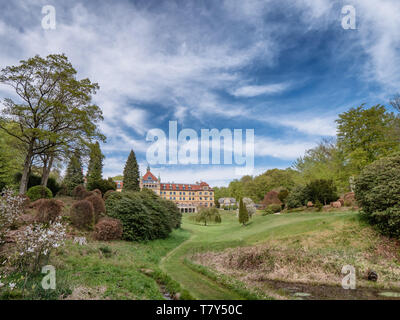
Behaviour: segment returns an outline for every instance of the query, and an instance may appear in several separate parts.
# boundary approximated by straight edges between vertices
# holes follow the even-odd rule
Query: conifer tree
[[[84,183],[83,171],[82,166],[81,158],[79,150],[76,150],[70,159],[66,172],[63,183],[66,186],[68,194],[72,194],[71,193],[76,186],[81,185]]]
[[[245,227],[246,222],[248,222],[249,218],[248,212],[245,204],[244,203],[242,198],[240,199],[239,208],[239,223],[243,224]]]
[[[138,191],[140,190],[139,179],[139,170],[135,154],[133,150],[131,150],[124,168],[123,175],[123,191]]]
[[[96,188],[97,188],[98,184],[101,183],[102,177],[102,172],[104,155],[101,152],[100,146],[99,142],[95,142],[97,143],[91,145],[89,165],[88,167],[87,178],[87,186],[88,190],[92,190]]]

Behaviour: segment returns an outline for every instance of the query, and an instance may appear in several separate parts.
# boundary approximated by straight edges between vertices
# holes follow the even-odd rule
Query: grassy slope
[[[338,212],[336,213],[298,213],[264,216],[255,216],[246,227],[239,225],[234,214],[223,214],[221,225],[213,225],[206,227],[196,224],[185,217],[183,227],[191,231],[192,235],[191,239],[182,244],[161,261],[161,266],[173,279],[177,281],[195,297],[199,299],[237,299],[241,297],[201,274],[188,267],[184,262],[185,257],[199,252],[212,251],[218,251],[229,248],[252,245],[272,241],[292,239],[290,241],[298,242],[302,239],[309,239],[309,235],[320,234],[334,232],[338,227],[350,225],[360,232],[356,212]],[[332,247],[340,246],[345,248],[345,252],[353,249],[348,246],[355,243],[345,238],[351,237],[354,232],[349,232],[343,237],[335,240]],[[362,238],[358,240],[364,241],[368,244],[368,239],[363,239],[361,234],[356,235]],[[321,243],[326,240],[321,239]]]
[[[78,288],[71,298],[78,299],[88,299],[92,298],[99,299],[164,299],[155,281],[141,272],[142,268],[156,269],[161,257],[184,241],[189,238],[189,232],[182,230],[175,230],[168,239],[151,241],[147,243],[135,243],[122,241],[104,242],[89,242],[87,246],[79,246],[70,242],[63,249],[58,251],[57,255],[52,262],[56,266],[59,279],[65,281],[73,287]],[[111,250],[111,254],[102,252],[101,247],[106,247]]]

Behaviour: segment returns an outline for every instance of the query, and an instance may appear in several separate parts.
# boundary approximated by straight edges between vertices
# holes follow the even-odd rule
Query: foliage
[[[317,200],[314,205],[318,212],[322,211],[323,205],[319,200]]]
[[[315,203],[317,200],[326,205],[327,204],[338,199],[337,190],[336,186],[334,184],[333,180],[328,180],[320,179],[318,180],[314,180],[307,184],[305,188],[306,200]]]
[[[250,219],[255,213],[256,215],[256,210],[257,212],[254,202],[253,203],[252,199],[244,197],[243,200],[244,203],[246,207],[249,217]]]
[[[15,251],[7,259],[6,265],[11,268],[15,268],[19,271],[37,272],[41,268],[43,263],[48,261],[52,250],[63,245],[66,238],[66,231],[65,226],[61,223],[59,218],[52,222],[44,224],[35,224],[26,226],[26,227],[18,232],[16,236],[16,244]]]
[[[103,241],[116,240],[121,239],[123,233],[122,224],[120,220],[107,217],[101,219],[100,220],[95,226],[94,234],[94,238],[97,240]]]
[[[109,179],[100,179],[102,180],[93,181],[91,185],[91,188],[93,189],[88,188],[91,190],[100,190],[102,194],[105,194],[107,191],[112,190],[116,190],[116,183]],[[89,185],[88,186],[89,188]]]
[[[106,201],[109,196],[114,192],[116,191],[114,190],[109,190],[105,192],[103,196],[104,201]]]
[[[204,223],[204,226],[207,226],[207,223],[213,223],[211,222],[217,223],[221,223],[221,217],[218,209],[214,207],[208,208],[203,207],[198,210],[198,212],[192,217],[195,221],[200,223]]]
[[[359,173],[366,165],[370,164],[376,160],[394,153],[399,150],[399,136],[397,131],[399,120],[393,113],[387,111],[385,107],[381,105],[377,105],[367,109],[362,105],[339,115],[339,119],[336,121],[338,125],[338,130],[337,137],[339,149],[343,152],[345,161],[347,161],[352,170],[355,174]]]
[[[75,202],[72,206],[70,210],[70,216],[71,222],[76,228],[81,229],[92,230],[95,222],[95,220],[94,209],[92,203],[86,200],[82,200]]]
[[[279,199],[283,204],[286,203],[286,200],[289,194],[289,191],[287,189],[283,189],[279,191],[278,196]]]
[[[52,194],[55,195],[60,191],[61,187],[57,182],[55,178],[51,176],[49,178],[48,176],[47,188],[51,190]],[[32,187],[41,185],[41,179],[42,179],[39,175],[33,174],[31,173],[28,178],[28,182],[27,187],[28,189]],[[16,183],[20,183],[22,177],[22,173],[19,172],[14,175],[14,179]]]
[[[77,187],[76,185],[72,191],[72,196],[76,199],[82,200],[83,199],[83,195],[86,190],[84,186],[82,185],[77,185]]]
[[[264,205],[277,204],[281,205],[282,203],[278,196],[279,194],[279,193],[273,190],[265,194],[264,198],[262,202]]]
[[[324,139],[319,145],[314,148],[307,150],[304,156],[297,159],[293,165],[293,166],[301,175],[301,184],[305,184],[307,182],[320,179],[331,180],[338,186],[341,192],[346,192],[350,190],[350,178],[353,174],[350,167],[346,165],[343,152],[340,151],[335,141],[331,139]]]
[[[242,198],[241,197],[239,204],[239,223],[244,225],[248,222],[249,218],[249,216],[245,203],[244,203]]]
[[[274,211],[268,206],[266,206],[263,211],[262,216],[271,215],[269,214],[274,214]]]
[[[46,187],[39,185],[32,187],[28,190],[26,194],[30,199],[31,201],[35,201],[39,199],[48,199],[53,197],[53,195],[50,189]]]
[[[77,146],[83,146],[93,138],[105,139],[98,131],[96,123],[102,119],[102,112],[96,105],[91,104],[92,96],[99,87],[88,79],[76,80],[77,72],[72,66],[65,55],[52,54],[44,58],[36,56],[27,60],[22,60],[18,66],[9,66],[2,69],[0,73],[0,82],[14,88],[15,92],[22,103],[18,103],[9,98],[5,99],[5,107],[2,112],[3,117],[0,121],[0,129],[18,141],[19,150],[24,153],[23,172],[19,193],[25,193],[27,186],[27,178],[34,158],[42,157],[46,176],[50,171],[53,160]]]
[[[355,193],[357,201],[362,207],[362,215],[366,218],[369,223],[376,226],[383,234],[400,238],[400,155],[379,160],[368,166],[364,169],[356,180]]]
[[[265,194],[273,189],[277,189],[278,190],[282,188],[289,190],[293,188],[298,181],[300,176],[297,171],[290,169],[280,170],[282,169],[273,169],[267,171],[260,175],[255,177],[249,176],[244,176],[239,180],[236,179],[230,182],[229,187],[215,187],[214,192],[216,204],[218,199],[226,197],[232,197],[236,199],[239,199],[243,197],[251,198],[255,203],[263,200]]]
[[[274,213],[277,213],[281,211],[281,209],[282,209],[280,205],[276,204],[272,204],[266,207]]]
[[[307,191],[305,187],[303,186],[296,186],[289,194],[288,198],[287,199],[286,204],[289,209],[296,208],[304,206],[307,201]]]
[[[10,228],[16,227],[15,226],[18,218],[22,213],[23,215],[25,198],[20,195],[16,195],[13,190],[9,189],[2,190],[2,196],[0,199],[0,246],[2,245],[5,237]]]
[[[134,151],[132,150],[131,150],[124,168],[123,175],[123,191],[138,191],[140,190],[139,179],[140,179],[139,174],[139,169]]]
[[[122,223],[124,232],[122,239],[132,241],[151,240],[161,238],[165,238],[171,233],[172,229],[180,226],[181,214],[175,205],[171,201],[162,199],[150,190],[144,190],[140,192],[114,192],[106,199],[106,206],[107,214],[111,217],[119,219]]]
[[[64,178],[63,183],[66,187],[67,191],[67,194],[71,195],[73,191],[77,186],[82,185],[83,185],[84,181],[83,172],[80,151],[76,149],[71,157],[67,167],[66,174]]]
[[[90,196],[85,198],[85,200],[90,202],[92,204],[94,211],[93,210],[94,216],[94,220],[96,224],[104,214],[105,216],[106,210],[104,200],[99,196],[94,194]]]
[[[102,174],[103,162],[104,156],[101,151],[99,142],[96,142],[90,146],[90,158],[88,167],[87,178],[87,187],[89,191],[99,188],[99,182],[102,181]]]
[[[61,215],[63,211],[63,206],[64,208],[62,201],[53,199],[43,199],[40,204],[37,210],[38,214],[38,221],[41,223],[47,223],[56,221],[57,218]]]

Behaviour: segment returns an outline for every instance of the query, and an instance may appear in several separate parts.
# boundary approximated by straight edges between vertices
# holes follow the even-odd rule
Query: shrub
[[[279,191],[278,196],[279,199],[283,204],[286,203],[286,200],[289,194],[288,190],[284,189],[283,189]]]
[[[242,198],[241,197],[239,204],[239,213],[238,217],[239,219],[239,223],[245,225],[247,221],[248,223],[249,217],[248,212],[245,204],[244,203]]]
[[[274,214],[274,211],[268,206],[266,207],[265,208],[262,214],[264,216],[272,214]]]
[[[83,199],[82,196],[83,193],[87,191],[86,190],[84,186],[83,185],[79,185],[75,187],[72,192],[72,196],[76,199],[79,200]]]
[[[109,196],[114,192],[116,191],[113,190],[109,190],[105,192],[103,198],[105,202]]]
[[[278,196],[278,192],[274,191],[269,191],[271,192],[266,193],[262,202],[264,205],[277,204],[281,205],[282,203]]]
[[[152,232],[153,228],[149,210],[147,209],[138,193],[132,193],[127,196],[127,194],[116,202],[114,206],[109,210],[107,210],[109,216],[119,219],[122,223],[123,227],[123,234],[122,239],[131,241],[150,240],[155,238]],[[111,195],[107,201],[108,203],[111,197]],[[107,205],[107,209],[109,209],[109,205]]]
[[[315,205],[314,205],[318,212],[322,211],[323,205],[318,199],[315,203]]]
[[[215,223],[221,223],[221,217],[218,209],[214,207],[208,208],[201,207],[199,210],[193,217],[194,220],[201,223],[204,223],[205,227],[208,223],[214,222]]]
[[[273,213],[277,213],[281,211],[281,205],[277,204],[272,204],[267,207],[267,208],[273,212]]]
[[[116,240],[121,239],[123,232],[122,224],[120,220],[107,217],[102,219],[95,225],[94,238],[97,240],[103,241]]]
[[[318,180],[314,180],[307,184],[305,188],[305,192],[307,199],[305,200],[312,201],[314,204],[317,200],[326,205],[338,199],[337,189],[334,184],[333,180],[319,179]]]
[[[161,238],[166,238],[173,229],[180,226],[181,214],[175,204],[170,201],[162,199],[150,190],[144,190],[140,192],[115,192],[109,195],[106,201],[106,208],[108,216],[119,219],[122,223],[124,232],[122,238],[126,240],[134,241],[149,240]]]
[[[71,206],[70,213],[71,222],[73,225],[79,229],[92,229],[94,225],[94,209],[92,203],[86,200],[81,200],[76,202]]]
[[[304,206],[307,200],[307,196],[305,187],[301,186],[295,186],[289,194],[286,200],[286,204],[289,209],[296,208],[300,208],[298,207]]]
[[[5,189],[2,193],[2,197],[0,199],[0,245],[2,245],[4,239],[9,229],[15,227],[19,216],[21,216],[24,210],[24,203],[25,199],[22,195],[17,195],[13,190],[9,189]]]
[[[96,195],[92,194],[92,195],[84,199],[85,200],[91,202],[93,206],[94,211],[95,223],[97,223],[102,216],[105,215],[106,211],[105,204],[102,198]]]
[[[245,198],[247,197],[243,198],[243,201],[246,207],[249,217],[250,218],[254,215],[252,214],[256,214],[256,208],[254,203],[252,199],[250,198]]]
[[[26,226],[24,229],[17,233],[16,240],[16,247],[14,252],[7,259],[7,266],[13,267],[20,271],[25,271],[37,272],[42,267],[43,263],[48,261],[50,254],[53,249],[63,245],[66,238],[66,230],[63,224],[60,223],[59,218],[56,218],[56,220],[52,222],[44,224],[35,224]]]
[[[38,185],[38,186],[31,187],[27,192],[27,196],[29,197],[31,201],[35,201],[39,199],[49,199],[53,197],[51,190],[46,187]]]
[[[49,178],[48,176],[47,186],[52,192],[53,195],[55,195],[60,191],[61,187],[57,182],[55,178],[50,176]],[[28,178],[28,182],[27,187],[29,189],[32,187],[41,185],[41,176],[33,174],[30,174]],[[20,183],[22,177],[22,173],[18,173],[14,176],[14,180],[16,184]]]
[[[91,191],[100,197],[102,197],[102,191],[98,189],[94,189],[94,190]]]
[[[361,214],[370,224],[374,225],[385,235],[396,237],[400,237],[400,155],[379,160],[364,168],[355,183],[355,194],[357,201],[362,206]]]
[[[116,183],[111,179],[103,179],[101,180],[92,181],[90,185],[89,191],[90,190],[94,190],[92,191],[99,190],[103,194],[110,190],[116,190]]]
[[[38,221],[42,223],[47,223],[56,221],[57,217],[59,217],[62,213],[63,209],[63,205],[59,200],[49,199],[42,199],[40,204],[37,209],[38,213]]]

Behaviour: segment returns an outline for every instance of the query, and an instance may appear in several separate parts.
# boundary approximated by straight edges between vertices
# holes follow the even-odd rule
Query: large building
[[[148,166],[146,173],[140,179],[140,189],[147,188],[153,191],[161,197],[175,202],[182,213],[197,212],[198,207],[210,207],[214,206],[214,190],[205,182],[196,182],[195,184],[179,183],[162,183],[160,178],[155,177],[151,172]],[[117,185],[117,191],[121,191],[122,187],[122,181],[116,181]]]

